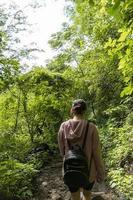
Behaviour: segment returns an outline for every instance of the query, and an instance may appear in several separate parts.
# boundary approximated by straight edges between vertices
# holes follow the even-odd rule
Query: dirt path
[[[64,184],[62,180],[61,170],[62,166],[62,163],[60,159],[54,159],[52,162],[52,164],[47,165],[43,170],[39,177],[37,178],[38,192],[34,200],[70,200],[70,194],[67,188]],[[119,199],[115,197],[113,193],[109,190],[107,188],[104,183],[102,185],[96,184],[95,185],[92,192],[92,199],[97,196],[97,197],[99,196],[102,198],[95,198],[98,200],[119,200]]]

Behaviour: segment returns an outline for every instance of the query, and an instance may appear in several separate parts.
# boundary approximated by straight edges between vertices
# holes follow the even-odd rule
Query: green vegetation
[[[24,73],[20,64],[22,52],[18,55],[6,57],[4,53],[10,41],[9,33],[13,30],[5,31],[4,26],[8,17],[0,10],[3,21],[0,32],[0,133],[0,192],[5,193],[10,196],[26,200],[31,198],[33,194],[33,180],[37,175],[41,167],[47,165],[50,155],[55,157],[54,153],[58,151],[57,140],[57,134],[60,123],[69,117],[69,110],[72,100],[79,98],[83,98],[87,101],[89,109],[87,115],[88,119],[94,120],[99,128],[103,153],[107,175],[106,182],[117,194],[123,196],[124,199],[131,200],[132,196],[133,181],[132,176],[132,167],[133,157],[132,153],[133,115],[133,61],[132,57],[133,53],[133,2],[130,0],[107,0],[81,0],[71,1],[72,5],[66,8],[67,15],[71,18],[71,25],[64,23],[61,31],[52,35],[49,44],[57,53],[53,59],[48,61],[47,65],[43,67],[34,67],[31,71]],[[25,49],[25,57],[29,53]],[[13,51],[9,47],[8,52]],[[42,146],[42,151],[38,150]]]

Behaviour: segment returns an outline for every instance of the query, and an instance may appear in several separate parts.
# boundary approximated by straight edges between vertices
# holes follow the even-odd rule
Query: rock
[[[42,182],[42,186],[45,187],[49,184],[46,182]]]
[[[71,200],[71,197],[70,192],[67,192],[65,196],[65,200]]]
[[[54,200],[62,200],[61,195],[60,197],[60,193],[59,195],[56,190],[53,189],[51,195],[51,199]]]

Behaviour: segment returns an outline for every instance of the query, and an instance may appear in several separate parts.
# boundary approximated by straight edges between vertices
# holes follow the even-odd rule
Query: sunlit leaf
[[[120,42],[124,42],[129,34],[129,32],[127,31],[123,31],[125,32],[122,32],[118,41]]]

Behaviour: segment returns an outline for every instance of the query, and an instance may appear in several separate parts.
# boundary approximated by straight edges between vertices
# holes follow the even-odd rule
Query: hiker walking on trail
[[[83,195],[82,199],[86,200],[90,200],[91,192],[93,186],[95,181],[99,182],[103,181],[104,177],[104,172],[103,165],[101,157],[100,143],[97,129],[95,125],[91,122],[85,119],[85,113],[87,109],[86,103],[83,99],[78,99],[73,102],[71,109],[71,113],[73,116],[73,118],[66,121],[61,124],[58,135],[58,140],[60,152],[63,158],[63,174],[64,182],[68,187],[71,194],[72,200],[80,200],[81,198],[80,193],[81,189]]]

